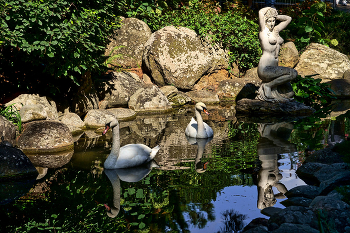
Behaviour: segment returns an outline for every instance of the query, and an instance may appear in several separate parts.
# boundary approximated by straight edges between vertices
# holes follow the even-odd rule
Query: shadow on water
[[[186,138],[184,131],[193,114],[190,110],[177,114],[138,117],[132,121],[120,123],[121,145],[132,143],[140,143],[153,147],[159,144],[161,148],[155,160],[159,167],[151,165],[133,170],[103,170],[103,162],[107,157],[111,148],[111,133],[101,137],[95,132],[86,132],[75,144],[74,153],[69,161],[58,167],[50,167],[50,164],[43,163],[38,167],[40,179],[26,187],[26,191],[19,192],[18,200],[4,203],[0,207],[0,232],[36,232],[40,229],[61,232],[105,232],[112,229],[116,232],[136,231],[149,232],[239,232],[253,219],[263,217],[261,209],[271,206],[285,208],[281,203],[287,190],[305,183],[296,176],[295,171],[307,155],[330,144],[343,140],[350,132],[350,114],[344,111],[340,114],[329,117],[316,117],[271,123],[266,120],[250,122],[246,119],[242,122],[237,120],[229,109],[212,109],[213,114],[209,118],[205,115],[204,119],[214,130],[214,138],[202,140]],[[16,185],[2,183],[1,185]]]

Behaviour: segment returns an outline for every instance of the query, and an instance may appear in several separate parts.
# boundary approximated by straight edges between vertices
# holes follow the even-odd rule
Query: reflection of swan
[[[211,127],[206,124],[203,120],[201,115],[201,111],[205,112],[208,116],[209,114],[205,104],[201,102],[200,102],[195,105],[195,114],[197,121],[193,118],[192,118],[185,131],[185,134],[190,137],[197,138],[209,138],[213,136],[213,131]]]
[[[141,165],[150,161],[153,159],[160,148],[161,147],[157,146],[152,149],[145,145],[141,144],[129,144],[124,146],[120,148],[119,125],[118,119],[111,118],[110,122],[106,124],[105,131],[104,129],[103,135],[112,127],[113,136],[112,147],[111,152],[104,164],[104,168],[108,169],[125,168],[133,167]]]
[[[204,173],[206,170],[208,162],[205,163],[201,162],[202,155],[203,155],[206,144],[212,140],[212,138],[196,138],[186,137],[189,143],[193,145],[197,144],[198,146],[197,154],[196,157],[195,162],[196,172],[199,173]]]
[[[127,182],[137,182],[141,180],[148,175],[153,167],[158,167],[158,165],[153,161],[150,162],[142,166],[130,168],[110,169],[105,169],[104,171],[111,183],[113,188],[113,206],[109,208],[107,208],[108,210],[107,215],[112,218],[115,218],[118,214],[120,210],[120,180]]]

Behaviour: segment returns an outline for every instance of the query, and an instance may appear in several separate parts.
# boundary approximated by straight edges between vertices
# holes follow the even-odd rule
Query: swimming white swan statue
[[[120,180],[127,182],[137,182],[141,180],[147,176],[149,174],[153,167],[159,167],[156,163],[155,161],[150,161],[152,162],[147,163],[142,166],[132,168],[116,169],[105,169],[104,172],[110,181],[112,185],[113,191],[113,204],[110,208],[106,203],[105,206],[107,210],[107,215],[112,218],[114,218],[119,214],[120,210]]]
[[[195,116],[197,120],[197,122],[193,117],[185,130],[185,134],[190,137],[197,138],[209,138],[213,136],[213,131],[211,127],[203,121],[201,114],[201,110],[202,111],[208,115],[209,115],[205,104],[201,102],[200,102],[195,105]]]
[[[111,152],[108,157],[104,163],[104,168],[107,169],[126,168],[135,167],[141,165],[150,161],[153,159],[160,148],[161,147],[157,146],[152,149],[145,145],[141,144],[130,144],[120,147],[119,124],[118,120],[115,118],[111,118],[105,126],[105,130],[103,132],[103,136],[112,127],[113,136],[112,147]]]

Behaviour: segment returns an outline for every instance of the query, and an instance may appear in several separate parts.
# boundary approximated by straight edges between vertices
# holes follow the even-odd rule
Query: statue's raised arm
[[[291,68],[278,66],[278,56],[280,47],[283,43],[283,39],[279,36],[279,32],[285,28],[291,21],[291,17],[284,15],[278,15],[276,8],[266,7],[259,10],[259,23],[260,29],[259,34],[259,38],[262,50],[262,55],[258,67],[258,76],[263,82],[258,91],[257,99],[265,101],[276,102],[291,101],[294,94],[290,81],[297,77],[297,71]],[[276,21],[280,22],[276,26]]]

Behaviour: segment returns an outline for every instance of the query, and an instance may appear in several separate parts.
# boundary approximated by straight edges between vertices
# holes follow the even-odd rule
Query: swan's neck
[[[116,171],[114,170],[105,170],[105,173],[109,179],[112,185],[113,191],[113,205],[111,208],[111,213],[108,213],[108,216],[113,218],[117,216],[120,210],[120,180]]]
[[[112,146],[111,151],[109,155],[104,164],[104,167],[107,169],[115,169],[119,154],[120,146],[120,145],[119,127],[115,126],[112,130],[113,134],[112,142]]]
[[[207,136],[204,126],[203,120],[200,112],[196,109],[195,114],[197,121],[198,129],[197,133],[197,137],[203,137],[203,138],[207,137]]]

